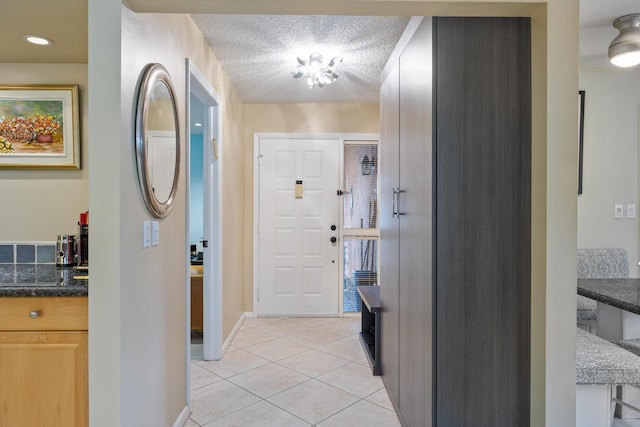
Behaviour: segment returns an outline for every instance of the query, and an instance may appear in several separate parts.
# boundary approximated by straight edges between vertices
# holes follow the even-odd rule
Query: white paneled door
[[[339,275],[339,259],[342,246],[339,237],[339,205],[340,153],[341,145],[339,139],[271,138],[261,138],[259,145],[259,193],[258,254],[259,258],[257,311],[259,315],[338,315],[340,286]]]

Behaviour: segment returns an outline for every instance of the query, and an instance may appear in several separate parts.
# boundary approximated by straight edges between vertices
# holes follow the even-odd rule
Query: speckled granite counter
[[[601,338],[577,328],[576,345],[576,384],[581,385],[612,384],[640,384],[640,358],[624,349]]]
[[[58,268],[52,264],[0,264],[0,297],[35,297],[88,296],[88,279],[82,277],[88,277],[88,270],[78,270],[71,268]]]
[[[640,279],[578,279],[578,294],[592,299],[636,314],[640,314]]]

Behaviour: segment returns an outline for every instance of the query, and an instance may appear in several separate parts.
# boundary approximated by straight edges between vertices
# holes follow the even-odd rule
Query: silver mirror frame
[[[156,218],[166,218],[173,208],[178,187],[180,167],[180,131],[175,90],[168,72],[164,66],[158,63],[150,63],[142,70],[138,91],[135,122],[135,140],[136,158],[138,178],[142,195],[149,213]],[[176,138],[176,156],[172,187],[168,199],[164,202],[159,201],[154,194],[151,181],[150,169],[148,165],[147,150],[147,138],[146,125],[148,117],[149,100],[157,83],[163,83],[168,90],[173,108]]]

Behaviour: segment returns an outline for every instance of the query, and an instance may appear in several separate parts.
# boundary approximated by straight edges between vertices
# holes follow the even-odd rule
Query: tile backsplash
[[[55,242],[0,242],[0,264],[51,264],[55,263]]]

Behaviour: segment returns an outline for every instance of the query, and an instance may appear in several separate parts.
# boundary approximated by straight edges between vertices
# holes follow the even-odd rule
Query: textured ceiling
[[[408,18],[389,17],[304,16],[260,15],[191,15],[221,64],[229,76],[244,102],[251,103],[363,102],[378,102],[381,71],[389,58],[408,22]],[[343,56],[343,62],[337,65],[340,76],[337,81],[322,88],[308,88],[304,79],[295,80],[291,75],[297,64],[296,56],[307,59],[310,53],[323,54],[325,64],[334,56]]]
[[[387,59],[407,20],[399,18],[368,18],[337,16],[333,17],[319,16],[193,15],[205,33],[209,33],[209,42],[233,81],[248,102],[303,102],[303,95],[314,95],[313,102],[331,102],[363,99],[372,100],[378,83],[367,82],[368,76],[380,74],[374,69]],[[87,45],[87,0],[0,0],[0,63],[84,63],[88,62]],[[580,0],[580,59],[582,65],[611,67],[607,57],[607,47],[617,33],[611,24],[614,19],[625,14],[640,12],[640,2],[636,0]],[[340,46],[345,60],[341,65],[342,74],[338,81],[322,89],[308,90],[303,81],[291,81],[289,74],[295,67],[295,56],[299,54],[308,55],[308,51],[285,53],[302,46],[304,41],[321,44],[332,43]],[[186,4],[172,0],[130,0],[131,4],[148,2],[154,6],[147,11],[160,12],[159,3],[171,4],[173,12],[189,12]],[[54,40],[54,46],[44,47],[30,45],[22,40],[22,34],[39,33]],[[235,5],[241,2],[210,2],[200,3],[198,10],[214,9],[222,10],[220,4]],[[263,3],[259,2],[246,10],[260,10]],[[341,2],[330,7],[350,5],[352,2]],[[265,71],[260,71],[264,64],[268,64]],[[310,6],[311,3],[302,2],[298,4]],[[312,2],[316,5],[326,5],[322,3]],[[134,10],[148,10],[139,7]]]

